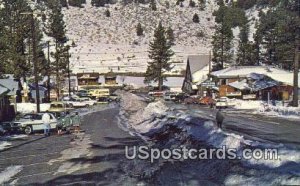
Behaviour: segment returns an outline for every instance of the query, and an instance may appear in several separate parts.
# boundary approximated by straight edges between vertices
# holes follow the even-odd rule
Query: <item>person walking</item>
[[[51,129],[50,122],[50,115],[48,113],[44,113],[42,117],[42,121],[44,126],[44,135],[46,136],[50,136],[50,127]]]
[[[222,129],[222,125],[224,120],[224,116],[221,111],[221,109],[219,109],[216,114],[216,118],[217,126],[221,129]]]
[[[72,119],[72,123],[74,127],[74,131],[75,133],[79,133],[80,131],[81,120],[79,115],[78,112],[75,112],[75,115]]]

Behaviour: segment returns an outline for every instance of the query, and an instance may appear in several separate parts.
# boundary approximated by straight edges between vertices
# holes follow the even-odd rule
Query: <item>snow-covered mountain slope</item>
[[[148,4],[129,4],[125,6],[119,3],[100,8],[92,7],[90,1],[82,8],[69,7],[69,9],[64,8],[63,11],[66,24],[67,34],[70,40],[74,40],[77,46],[71,50],[72,56],[71,60],[73,72],[89,72],[93,71],[100,72],[107,72],[112,70],[115,72],[145,72],[148,60],[148,47],[149,43],[153,38],[153,32],[159,21],[161,21],[165,27],[171,27],[174,31],[176,45],[173,48],[176,54],[171,61],[177,62],[173,72],[178,73],[185,68],[185,60],[187,55],[196,54],[207,54],[211,49],[211,39],[214,32],[214,28],[215,23],[212,13],[218,6],[212,1],[208,1],[205,11],[201,11],[199,7],[188,7],[189,0],[184,2],[184,7],[176,6],[175,1],[170,1],[170,8],[166,7],[165,0],[157,0],[157,11],[152,11]],[[140,22],[144,30],[144,36],[138,37],[136,34],[136,26]],[[196,12],[199,15],[200,23],[195,23],[191,20]],[[105,11],[109,9],[111,16],[106,18]]]

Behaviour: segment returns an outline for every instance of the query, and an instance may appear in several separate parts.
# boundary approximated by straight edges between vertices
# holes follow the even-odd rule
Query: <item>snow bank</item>
[[[36,112],[36,104],[34,103],[17,103],[17,112],[24,113],[22,114]],[[49,110],[50,106],[50,104],[46,103],[48,104],[44,103],[46,104],[40,104],[40,110],[41,112],[45,112],[45,111]]]
[[[11,143],[5,141],[1,142],[0,140],[0,150],[6,149],[7,148],[11,146]]]
[[[288,118],[299,119],[300,115],[300,107],[292,107],[276,106],[268,105],[264,104],[266,105],[262,105],[259,110],[259,113],[263,113],[264,115],[273,116],[283,117]]]
[[[9,180],[20,172],[22,171],[23,167],[21,166],[11,166],[9,167],[8,167],[3,171],[0,173],[0,183],[1,185],[4,184],[9,181]]]
[[[184,143],[189,138],[205,143],[216,148],[222,148],[224,145],[227,149],[232,148],[236,149],[238,157],[242,157],[243,150],[246,148],[257,148],[262,150],[266,148],[271,149],[278,149],[278,154],[280,159],[269,160],[261,159],[257,160],[253,159],[249,160],[242,160],[249,165],[259,165],[271,168],[277,168],[289,163],[295,163],[300,164],[300,150],[288,148],[282,145],[272,144],[245,139],[244,136],[226,132],[221,130],[215,126],[214,122],[204,117],[194,117],[189,111],[181,112],[173,111],[166,106],[163,101],[157,101],[149,104],[145,103],[141,97],[127,92],[118,92],[122,99],[121,102],[121,107],[119,116],[120,122],[123,122],[124,126],[130,131],[134,130],[135,134],[139,135],[145,139],[152,138],[159,139],[160,134],[167,135],[169,132],[171,136],[175,136],[174,131],[169,127],[179,129],[181,138],[179,143]],[[166,139],[162,140],[171,140],[162,143],[170,144],[173,139]]]
[[[150,131],[150,130],[154,128],[158,128],[160,123],[160,121],[155,119],[158,118],[165,116],[169,108],[162,102],[164,101],[159,101],[148,104],[146,103],[142,97],[137,96],[137,95],[122,91],[116,92],[121,96],[121,100],[120,107],[121,105],[120,117],[125,121],[128,128],[133,128],[136,132],[141,133],[145,133]]]
[[[298,177],[293,177],[290,175],[286,174],[281,175],[273,174],[266,175],[260,176],[262,175],[248,176],[250,177],[247,176],[235,174],[236,175],[231,175],[227,177],[226,178],[224,182],[225,185],[299,185],[300,181],[300,178]],[[251,175],[251,173],[248,174]]]
[[[241,100],[237,99],[233,101],[235,105],[234,108],[239,109],[244,109],[246,110],[250,109],[248,110],[256,109],[260,109],[262,107],[263,101],[253,100]]]

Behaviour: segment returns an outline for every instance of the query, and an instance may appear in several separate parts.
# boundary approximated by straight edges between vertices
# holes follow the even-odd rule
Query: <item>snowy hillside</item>
[[[188,6],[188,1],[183,2],[184,7],[176,6],[175,1],[170,1],[170,8],[166,7],[165,0],[157,0],[157,11],[152,11],[148,4],[130,4],[125,6],[120,3],[101,8],[92,7],[90,1],[88,0],[84,8],[69,7],[69,9],[64,8],[63,11],[66,24],[67,34],[70,40],[74,40],[77,46],[71,50],[72,56],[71,60],[73,72],[89,72],[93,71],[100,72],[107,72],[112,70],[115,72],[145,72],[148,60],[148,47],[149,43],[152,39],[154,29],[161,19],[165,27],[171,27],[174,31],[176,40],[176,44],[173,48],[176,54],[172,60],[176,62],[176,66],[172,71],[179,74],[185,67],[185,60],[187,55],[194,54],[207,54],[211,48],[211,39],[213,34],[214,20],[212,13],[217,7],[212,1],[208,1],[205,11],[201,11],[199,7],[192,8]],[[144,36],[138,37],[136,34],[136,26],[140,22],[144,30]],[[195,13],[199,14],[200,23],[193,23],[192,18]],[[106,9],[109,9],[111,16],[106,18],[105,14]]]

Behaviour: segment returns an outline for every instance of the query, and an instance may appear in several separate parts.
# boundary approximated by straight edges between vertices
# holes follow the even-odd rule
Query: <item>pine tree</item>
[[[233,34],[231,28],[226,24],[222,23],[224,24],[218,24],[216,27],[216,29],[215,34],[214,34],[212,43],[213,47],[213,57],[212,61],[216,64],[215,65],[216,70],[223,69],[224,67],[224,63],[230,63],[232,58],[232,51],[231,53]]]
[[[57,96],[59,99],[60,95],[60,82],[61,76],[66,69],[66,63],[68,62],[61,57],[63,49],[64,49],[64,44],[67,40],[65,34],[65,24],[63,18],[62,10],[60,5],[58,1],[54,0],[55,1],[51,1],[51,12],[48,19],[48,23],[49,24],[45,25],[46,29],[46,34],[51,37],[54,38],[55,42],[55,52],[51,54],[55,59],[55,61],[51,63],[51,70],[55,73],[56,77],[56,86]]]
[[[204,0],[199,0],[198,4],[199,2],[199,6],[200,10],[204,11],[206,7],[206,1]]]
[[[105,14],[106,17],[110,17],[111,15],[109,9],[106,9]]]
[[[79,8],[83,8],[83,5],[81,5],[86,3],[86,1],[84,0],[70,0],[68,1],[70,6],[79,7]]]
[[[191,7],[195,7],[196,5],[196,3],[192,0],[190,0],[189,5]]]
[[[158,86],[159,90],[162,90],[163,81],[165,80],[165,77],[163,77],[163,73],[171,70],[171,66],[169,62],[174,53],[171,49],[171,45],[170,44],[169,45],[165,36],[165,29],[162,24],[161,22],[160,22],[154,32],[154,37],[153,41],[151,41],[149,46],[150,48],[149,53],[149,57],[151,60],[148,64],[144,82],[148,83],[152,82],[150,81],[158,82]]]
[[[253,55],[254,51],[253,44],[250,43],[248,37],[249,39],[249,27],[248,23],[245,23],[243,27],[241,29],[239,36],[239,46],[237,56],[237,64],[240,65],[255,65],[256,63],[256,62]]]
[[[169,44],[170,45],[175,45],[175,38],[173,29],[170,27],[169,27],[166,32],[166,37]]]
[[[3,63],[3,67],[1,64],[1,70],[4,73],[9,73],[13,74],[18,79],[22,77],[26,78],[26,76],[30,75],[32,69],[31,65],[27,59],[27,50],[29,45],[26,45],[30,39],[31,33],[31,15],[23,15],[20,13],[26,12],[30,12],[32,11],[28,4],[25,0],[14,1],[6,0],[2,1],[3,8],[1,8],[0,13],[1,20],[0,22],[1,26],[0,31],[1,32],[0,39],[0,53],[1,63]]]
[[[143,29],[140,23],[139,22],[136,28],[137,36],[142,36],[143,34]]]
[[[158,10],[157,9],[156,2],[155,0],[151,0],[150,5],[151,9],[154,11]]]
[[[199,17],[197,13],[195,13],[192,20],[193,20],[194,23],[199,23],[200,21],[199,22]]]

